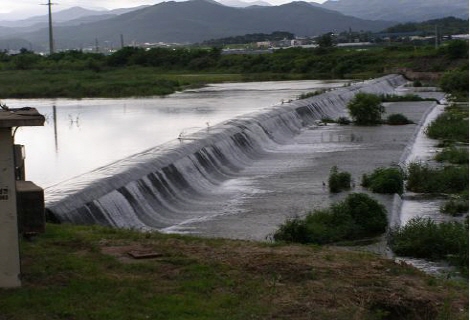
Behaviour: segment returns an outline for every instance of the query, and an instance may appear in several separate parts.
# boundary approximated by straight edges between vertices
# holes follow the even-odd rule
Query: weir
[[[366,81],[337,89],[306,99],[274,106],[269,109],[241,116],[207,128],[185,137],[147,150],[51,187],[45,189],[46,208],[49,218],[58,222],[66,222],[76,224],[96,224],[116,227],[146,230],[167,228],[182,221],[194,218],[206,214],[198,211],[199,204],[218,199],[217,189],[225,182],[237,176],[237,172],[248,166],[258,159],[262,159],[276,145],[287,143],[304,128],[323,118],[335,119],[347,115],[346,104],[359,92],[380,93],[392,93],[397,87],[407,82],[401,75],[389,75],[384,77]]]

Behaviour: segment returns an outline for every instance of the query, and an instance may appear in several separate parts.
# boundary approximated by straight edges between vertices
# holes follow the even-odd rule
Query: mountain
[[[394,24],[390,22],[380,21],[370,21],[348,16],[326,9],[311,5],[305,2],[293,2],[285,5],[265,7],[253,6],[242,8],[227,7],[214,1],[197,0],[182,2],[165,2],[123,14],[104,20],[71,27],[55,27],[54,32],[56,48],[81,48],[94,45],[96,41],[120,44],[120,34],[124,35],[125,43],[165,42],[170,43],[194,43],[206,40],[253,33],[270,33],[274,31],[287,31],[299,36],[310,36],[322,34],[328,32],[337,32],[349,29],[379,31]],[[48,41],[46,28],[34,32],[15,35],[35,43],[41,43],[45,48]]]
[[[74,7],[56,12],[53,12],[53,20],[54,24],[67,24],[70,20],[75,22],[71,24],[76,24],[77,21],[84,23],[93,21],[102,20],[115,16],[143,8],[148,7],[149,6],[140,6],[133,8],[127,8],[111,10],[92,10],[79,7]],[[34,26],[36,27],[47,24],[49,18],[47,13],[39,16],[34,16],[26,19],[18,20],[6,20],[0,21],[0,26],[15,28],[21,27],[21,28]]]
[[[383,20],[405,22],[417,22],[453,16],[457,18],[468,20],[469,14],[469,0],[328,0],[321,5],[321,7],[340,12],[346,15],[354,16],[362,19],[371,20]]]
[[[226,6],[242,8],[252,6],[271,6],[271,4],[267,2],[263,1],[259,1],[247,2],[239,0],[218,0],[219,3],[224,5]]]

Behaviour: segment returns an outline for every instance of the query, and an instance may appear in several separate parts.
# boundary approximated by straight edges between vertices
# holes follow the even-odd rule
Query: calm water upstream
[[[210,85],[204,88],[177,93],[164,97],[117,99],[83,99],[79,100],[61,99],[31,99],[21,100],[9,99],[2,101],[12,108],[35,107],[47,118],[45,127],[22,127],[16,132],[15,142],[26,146],[26,178],[44,188],[117,160],[177,138],[181,134],[187,134],[231,118],[278,104],[283,100],[296,99],[300,94],[323,88],[342,86],[346,81],[283,81],[275,82],[235,83]]]

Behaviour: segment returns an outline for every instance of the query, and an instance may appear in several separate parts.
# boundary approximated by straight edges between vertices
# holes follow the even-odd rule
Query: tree
[[[320,48],[330,48],[334,46],[333,37],[331,33],[327,33],[318,37],[316,41]]]
[[[349,111],[350,115],[354,122],[358,125],[377,125],[381,123],[381,116],[385,111],[381,101],[380,97],[374,94],[364,93],[360,93],[356,94],[354,98],[348,103],[347,107]]]
[[[440,82],[440,86],[443,91],[451,94],[466,93],[468,96],[469,80],[469,74],[468,69],[464,70],[453,70],[446,73],[442,76]]]

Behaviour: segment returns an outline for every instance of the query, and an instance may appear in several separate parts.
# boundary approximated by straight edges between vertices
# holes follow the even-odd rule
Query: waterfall
[[[144,151],[56,185],[45,189],[47,215],[56,221],[78,224],[98,224],[123,228],[148,229],[160,229],[169,227],[182,220],[193,218],[192,212],[198,209],[198,204],[218,198],[215,190],[226,181],[237,176],[238,172],[258,159],[262,159],[274,146],[287,143],[304,128],[323,118],[336,119],[347,114],[346,105],[358,91],[373,93],[391,93],[397,87],[407,82],[401,75],[389,75],[384,77],[370,80],[326,92],[309,98],[275,106],[268,109],[241,116],[210,127],[179,139]]]

